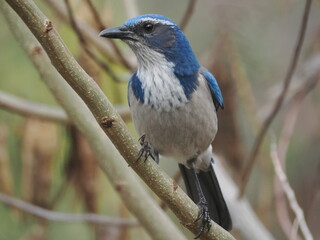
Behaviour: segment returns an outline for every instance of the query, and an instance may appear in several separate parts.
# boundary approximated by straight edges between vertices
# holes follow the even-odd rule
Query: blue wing
[[[214,104],[217,110],[219,107],[223,110],[224,106],[222,94],[218,84],[215,78],[207,69],[203,68],[200,71],[200,72],[204,77],[206,80],[212,95]]]

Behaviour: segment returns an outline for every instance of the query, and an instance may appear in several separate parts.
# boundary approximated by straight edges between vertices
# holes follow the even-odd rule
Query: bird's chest
[[[156,66],[158,67],[143,68],[137,71],[137,81],[140,81],[141,92],[143,93],[142,99],[143,104],[151,107],[160,111],[170,111],[171,109],[180,107],[184,105],[188,100],[183,88],[179,80],[175,75],[169,66]]]

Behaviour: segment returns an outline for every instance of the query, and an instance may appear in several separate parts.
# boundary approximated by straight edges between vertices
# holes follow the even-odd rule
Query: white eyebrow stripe
[[[140,23],[145,21],[149,21],[155,23],[160,23],[164,25],[175,25],[171,22],[166,20],[159,19],[155,19],[150,17],[146,17],[141,19],[137,22]]]

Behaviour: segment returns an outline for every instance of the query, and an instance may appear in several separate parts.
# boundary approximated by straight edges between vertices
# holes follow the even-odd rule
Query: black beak
[[[99,33],[99,37],[113,38],[120,39],[133,39],[133,32],[128,29],[128,28],[124,26],[120,26],[120,27],[109,28],[104,30]]]

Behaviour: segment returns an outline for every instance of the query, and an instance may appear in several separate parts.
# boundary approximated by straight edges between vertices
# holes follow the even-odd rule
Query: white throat
[[[135,50],[138,60],[138,66],[137,75],[141,82],[142,87],[144,91],[144,104],[151,106],[156,109],[164,111],[169,111],[174,108],[176,108],[186,103],[188,100],[185,94],[182,86],[179,80],[174,73],[174,65],[172,62],[168,62],[162,54],[155,51],[145,46],[140,46]]]

